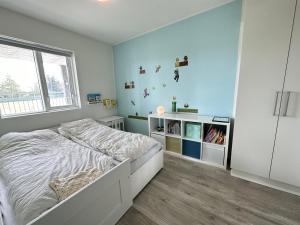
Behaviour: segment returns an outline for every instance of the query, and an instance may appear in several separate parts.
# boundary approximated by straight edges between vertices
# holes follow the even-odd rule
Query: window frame
[[[75,60],[75,55],[74,51],[67,50],[59,48],[23,40],[6,36],[0,35],[0,44],[32,50],[38,77],[42,101],[43,110],[41,111],[20,113],[8,115],[3,115],[0,111],[0,118],[3,119],[7,118],[27,116],[31,115],[48,113],[52,112],[73,110],[82,108],[81,107],[80,95],[79,90],[78,79]],[[66,57],[67,70],[69,75],[69,83],[72,105],[56,106],[50,106],[50,97],[48,91],[45,72],[43,62],[42,53],[47,53]]]

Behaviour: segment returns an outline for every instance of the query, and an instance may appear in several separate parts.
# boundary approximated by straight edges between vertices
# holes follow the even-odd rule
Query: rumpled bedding
[[[91,147],[96,150],[108,155],[119,161],[123,161],[129,158],[132,161],[140,157],[152,148],[161,144],[152,138],[148,137],[144,135],[127,132],[122,131],[110,128],[95,121],[91,119],[85,119],[61,124],[61,126],[58,130],[60,134],[84,146]]]
[[[49,184],[51,181],[60,177],[66,177],[91,168],[96,168],[105,173],[113,167],[113,159],[110,157],[77,144],[50,130],[39,130],[37,131],[22,133],[8,133],[0,138],[0,174],[4,180],[8,190],[8,198],[15,214],[16,220],[18,224],[26,224],[38,216],[58,203],[58,199],[55,192],[50,188]]]

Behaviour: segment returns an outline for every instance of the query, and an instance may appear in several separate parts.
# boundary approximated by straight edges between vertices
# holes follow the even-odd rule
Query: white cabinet
[[[279,118],[277,133],[271,170],[271,174],[270,178],[290,184],[300,186],[300,140],[299,136],[300,132],[300,2],[298,2],[293,33],[289,59],[287,66],[287,70],[284,87],[284,97],[285,95],[288,103],[283,105],[286,106],[281,108],[283,116]]]
[[[296,0],[246,0],[243,2],[242,33],[242,40],[238,92],[235,124],[234,131],[231,167],[236,170],[242,171],[262,177],[269,178],[270,169],[276,131],[278,116],[273,116],[275,104],[275,100],[276,92],[282,91],[292,26],[294,11]]]

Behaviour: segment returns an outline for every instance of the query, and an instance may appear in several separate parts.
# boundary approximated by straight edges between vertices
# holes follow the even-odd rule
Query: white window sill
[[[77,106],[71,106],[69,107],[61,107],[54,109],[53,109],[46,111],[34,112],[30,113],[18,114],[2,116],[0,114],[0,119],[9,119],[14,118],[25,117],[37,115],[47,114],[56,112],[71,111],[81,109],[81,107]]]

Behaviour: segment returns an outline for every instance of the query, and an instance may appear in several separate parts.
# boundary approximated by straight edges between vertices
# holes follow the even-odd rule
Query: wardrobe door
[[[291,46],[284,88],[284,92],[282,106],[283,116],[279,120],[277,135],[274,152],[271,170],[271,174],[270,178],[290,184],[300,186],[300,2],[298,1]]]
[[[285,72],[285,68],[288,55],[289,43],[291,32],[293,19],[295,0],[243,0],[242,33],[242,40],[240,65],[235,122],[231,165],[232,169],[249,173],[268,178],[269,174],[276,130],[278,117],[274,115],[275,101],[278,96],[277,109],[280,105],[280,92],[282,91]]]

